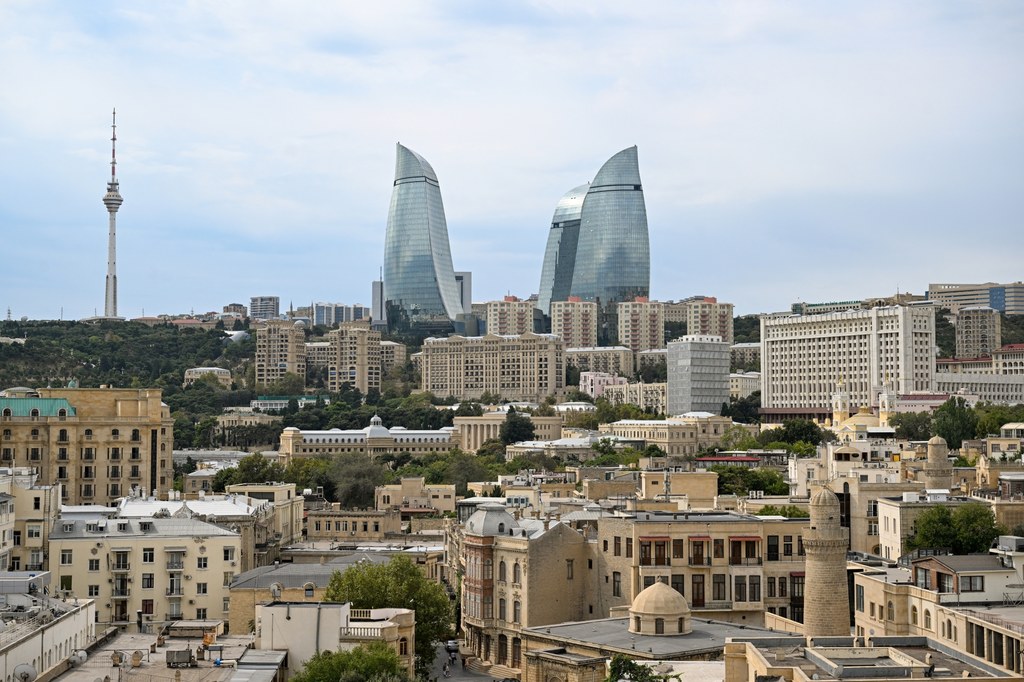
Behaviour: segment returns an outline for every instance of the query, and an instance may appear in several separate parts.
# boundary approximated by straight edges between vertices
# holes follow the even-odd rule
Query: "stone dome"
[[[833,509],[839,510],[840,505],[839,500],[833,491],[827,487],[823,487],[811,497],[809,504],[810,509],[816,508],[824,510]]]
[[[362,430],[367,434],[367,438],[389,438],[391,435],[390,431],[382,425],[382,420],[378,415],[374,415],[370,421],[370,425]]]
[[[860,451],[855,448],[848,445],[835,449],[832,454],[849,454],[860,455]]]
[[[470,516],[466,523],[466,530],[469,534],[484,536],[507,535],[514,529],[521,527],[518,522],[507,510],[504,505],[497,503],[485,503],[478,506],[476,511]]]
[[[660,635],[677,635],[691,632],[691,613],[689,605],[685,597],[664,582],[658,581],[641,591],[633,601],[629,610],[630,620],[629,631],[634,633]]]
[[[947,446],[947,442],[940,436],[936,435],[929,439],[928,444],[929,446],[936,445]]]

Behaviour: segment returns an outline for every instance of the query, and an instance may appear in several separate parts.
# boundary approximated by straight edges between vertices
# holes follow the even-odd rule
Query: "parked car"
[[[445,647],[446,651],[450,653],[457,653],[459,650],[459,640],[451,639],[446,642]]]

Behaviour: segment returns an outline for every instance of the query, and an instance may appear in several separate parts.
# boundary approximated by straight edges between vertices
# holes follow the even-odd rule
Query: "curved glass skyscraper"
[[[545,314],[550,314],[550,301],[565,300],[570,295],[599,303],[602,319],[599,337],[603,342],[610,342],[615,335],[615,304],[650,294],[650,256],[647,217],[638,165],[637,148],[633,146],[616,154],[603,165],[592,183],[572,190],[560,200],[553,219],[543,266],[538,304]]]
[[[413,329],[442,332],[450,330],[457,315],[463,312],[453,267],[442,199],[436,174],[428,162],[416,153],[398,143],[394,186],[390,206],[386,233],[383,278],[383,290],[388,326],[397,331]]]

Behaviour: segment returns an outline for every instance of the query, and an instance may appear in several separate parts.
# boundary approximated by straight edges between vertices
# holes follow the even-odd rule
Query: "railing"
[[[350,620],[368,620],[372,619],[372,609],[351,609],[350,614]]]
[[[374,627],[350,627],[341,627],[339,630],[339,637],[350,637],[364,639],[383,639],[382,629]]]
[[[761,557],[730,557],[729,562],[730,565],[734,565],[751,566],[762,565],[763,561]]]
[[[123,588],[119,589],[115,587],[112,592],[112,598],[125,598],[129,597],[131,592],[130,588]]]
[[[712,560],[710,556],[706,557],[690,557],[688,561],[690,566],[711,566]]]
[[[25,570],[30,571],[39,571],[43,570],[43,564],[39,563],[37,564],[26,564]]]
[[[658,558],[660,557],[641,557],[639,564],[641,566],[671,566],[671,560],[666,557]]]
[[[120,572],[125,571],[131,571],[131,566],[129,562],[122,563],[113,563],[111,570]]]
[[[184,566],[184,561],[179,561],[171,560],[167,562],[166,568],[169,570],[183,570]]]
[[[179,587],[171,587],[167,588],[166,593],[167,596],[183,596],[183,587],[177,586]]]
[[[733,604],[728,600],[705,600],[700,606],[694,605],[694,608],[710,610],[720,610],[731,609]]]

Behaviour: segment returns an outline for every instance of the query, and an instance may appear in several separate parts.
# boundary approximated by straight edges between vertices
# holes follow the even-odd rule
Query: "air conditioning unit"
[[[146,621],[152,621],[152,615],[145,615],[144,617]]]
[[[236,562],[235,561],[231,561],[229,565],[233,567],[236,566]]]
[[[113,579],[112,578],[108,578],[108,583],[113,583]]]
[[[191,605],[195,604],[195,600],[193,599],[189,599],[188,602]]]
[[[192,578],[192,576],[187,574],[183,577],[187,580],[191,580]]]

